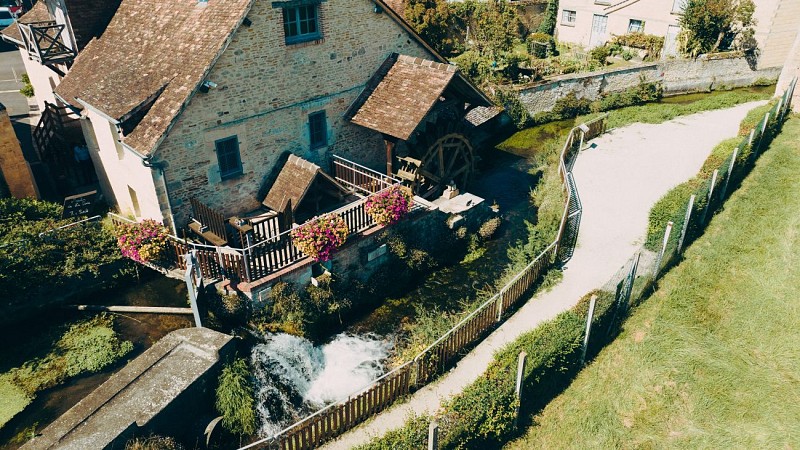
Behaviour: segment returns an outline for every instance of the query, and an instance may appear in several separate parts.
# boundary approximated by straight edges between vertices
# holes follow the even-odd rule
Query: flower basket
[[[378,224],[386,226],[396,223],[401,219],[409,212],[412,202],[411,196],[407,190],[398,185],[395,185],[368,198],[365,204],[366,211]]]
[[[122,255],[135,261],[144,263],[160,261],[164,257],[168,242],[168,238],[169,234],[167,228],[157,221],[150,219],[146,219],[140,222],[120,224],[116,226],[116,233],[118,245],[121,251]]]
[[[291,235],[294,245],[302,252],[316,261],[326,261],[330,260],[333,254],[346,240],[348,233],[348,228],[346,222],[339,216],[334,214],[315,218],[296,228],[291,231]]]

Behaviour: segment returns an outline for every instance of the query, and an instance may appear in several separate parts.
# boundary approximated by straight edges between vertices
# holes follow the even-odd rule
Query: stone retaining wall
[[[596,100],[605,94],[622,91],[636,86],[643,80],[649,82],[662,81],[665,95],[675,95],[684,93],[708,91],[712,89],[749,86],[759,79],[776,80],[780,72],[780,67],[754,70],[744,57],[714,59],[702,57],[694,60],[666,60],[661,62],[645,64],[617,70],[565,75],[549,80],[528,85],[515,87],[523,105],[531,115],[551,110],[558,99],[574,92],[576,97]]]

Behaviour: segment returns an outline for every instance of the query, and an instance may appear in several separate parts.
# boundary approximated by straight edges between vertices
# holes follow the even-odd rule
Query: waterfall
[[[254,347],[251,354],[251,361],[256,382],[256,402],[262,425],[260,433],[265,436],[274,434],[301,417],[326,405],[342,399],[364,387],[384,373],[383,363],[392,348],[391,343],[370,335],[360,335],[338,334],[329,343],[317,347],[304,338],[286,334],[276,334],[266,336],[267,341]]]

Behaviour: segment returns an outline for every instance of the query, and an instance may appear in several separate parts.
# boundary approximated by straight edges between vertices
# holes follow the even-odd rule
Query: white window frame
[[[562,25],[571,26],[575,26],[577,18],[577,13],[575,10],[571,10],[563,9],[562,11],[561,22]],[[572,20],[568,20],[570,17]]]
[[[629,22],[628,29],[628,33],[637,32],[644,32],[645,26],[645,22],[644,20],[636,19],[630,19]],[[638,22],[638,24],[634,30],[634,22]]]

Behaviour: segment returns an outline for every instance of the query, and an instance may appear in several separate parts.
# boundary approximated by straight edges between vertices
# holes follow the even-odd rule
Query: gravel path
[[[412,413],[435,412],[444,400],[461,391],[484,372],[496,351],[526,332],[573,306],[587,292],[602,285],[628,260],[644,241],[649,210],[653,204],[671,188],[696,174],[714,146],[722,140],[735,136],[739,123],[749,110],[767,102],[752,102],[731,108],[681,117],[658,125],[636,124],[614,130],[592,141],[594,147],[580,153],[573,172],[583,206],[578,242],[573,258],[567,264],[562,282],[549,291],[535,296],[466,356],[446,375],[412,395],[406,402],[397,405],[322,447],[327,450],[349,449],[401,426]]]

